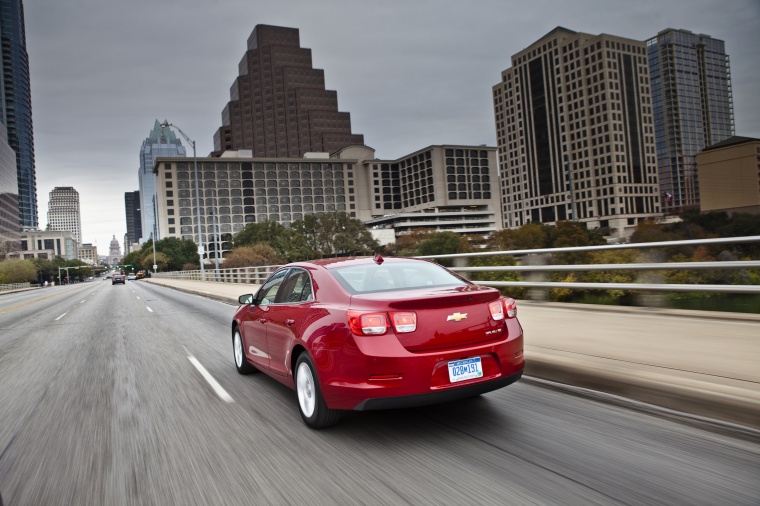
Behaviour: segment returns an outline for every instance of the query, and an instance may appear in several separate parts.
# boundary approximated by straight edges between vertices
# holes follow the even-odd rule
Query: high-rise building
[[[604,34],[589,35],[558,27],[512,57],[512,67],[503,71],[501,82],[492,87],[498,146],[504,228],[514,228],[530,222],[552,224],[560,220],[576,220],[617,238],[630,233],[638,220],[660,215],[660,203],[646,46],[644,42]]]
[[[38,216],[31,99],[28,57],[26,49],[24,11],[22,0],[0,0],[0,43],[2,58],[2,80],[0,87],[0,121],[7,127],[7,142],[16,154],[18,201],[21,226],[25,228],[36,228],[38,224]]]
[[[79,193],[72,187],[56,187],[49,193],[49,200],[47,217],[48,229],[58,231],[69,231],[73,233],[78,245],[82,245],[81,219]]]
[[[654,122],[657,147],[657,159],[662,197],[662,206],[665,211],[689,208],[698,209],[700,200],[697,173],[696,155],[704,148],[734,136],[734,122],[729,59],[723,41],[685,30],[667,29],[647,41],[647,50],[650,72]]]
[[[140,165],[138,177],[139,183],[139,196],[140,220],[141,234],[136,236],[136,241],[143,242],[151,237],[155,223],[155,202],[156,194],[155,177],[153,171],[153,167],[156,157],[182,157],[186,155],[185,148],[170,128],[161,128],[161,124],[156,119],[153,130],[143,142],[140,151]],[[160,239],[160,235],[156,234],[156,240]]]
[[[350,113],[338,111],[337,91],[326,90],[323,70],[313,68],[310,48],[301,48],[298,29],[264,25],[257,25],[248,39],[246,52],[239,64],[239,75],[231,86],[230,101],[222,111],[222,125],[214,136],[215,153],[219,154],[225,151],[252,150],[255,157],[298,158],[309,152],[333,152],[350,145],[364,145],[363,135],[351,133]]]
[[[22,228],[20,223],[16,159],[15,153],[6,141],[7,133],[5,126],[0,123],[0,251],[6,251],[20,247],[19,241]]]
[[[140,191],[125,192],[124,196],[125,200],[126,228],[127,228],[125,249],[129,249],[130,245],[137,243],[142,236]],[[151,234],[147,234],[149,238]]]

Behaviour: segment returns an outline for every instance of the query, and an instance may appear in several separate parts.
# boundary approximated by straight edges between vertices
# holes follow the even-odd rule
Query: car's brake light
[[[391,312],[391,317],[394,328],[398,333],[406,333],[416,331],[416,313],[412,312]]]
[[[364,313],[357,311],[347,311],[349,326],[352,332],[357,335],[380,335],[386,333],[388,329],[388,321],[385,313]]]
[[[499,320],[503,320],[505,316],[503,307],[500,298],[499,300],[493,301],[489,303],[489,310],[492,318],[497,321]]]
[[[505,298],[503,300],[506,311],[507,318],[515,318],[517,314],[517,309],[515,300],[511,298]]]
[[[510,298],[500,298],[499,300],[490,302],[489,305],[489,310],[493,319],[497,321],[507,318],[515,318],[517,313],[516,303],[514,299]]]

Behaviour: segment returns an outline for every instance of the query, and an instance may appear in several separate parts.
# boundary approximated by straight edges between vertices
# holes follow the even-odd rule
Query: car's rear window
[[[434,263],[421,261],[413,262],[386,262],[379,265],[375,263],[340,267],[329,270],[333,275],[348,292],[355,294],[429,287],[458,286],[468,284],[466,281]]]

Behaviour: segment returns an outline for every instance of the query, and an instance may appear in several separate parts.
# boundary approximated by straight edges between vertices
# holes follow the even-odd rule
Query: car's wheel
[[[233,351],[235,364],[238,372],[244,375],[250,374],[256,371],[255,367],[250,364],[246,359],[243,347],[242,337],[239,328],[235,328],[233,335]]]
[[[341,411],[328,408],[322,396],[316,372],[312,362],[308,354],[304,350],[298,358],[296,363],[295,378],[296,393],[300,412],[304,421],[309,427],[317,429],[333,425],[338,422],[342,414]]]

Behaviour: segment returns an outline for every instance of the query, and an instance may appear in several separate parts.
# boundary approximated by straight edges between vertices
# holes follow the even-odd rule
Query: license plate
[[[480,357],[474,358],[448,362],[448,367],[450,382],[454,383],[461,381],[475,378],[479,378],[483,376],[482,366]]]

